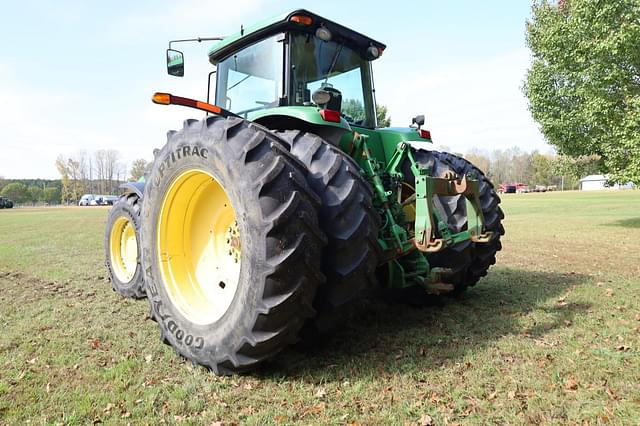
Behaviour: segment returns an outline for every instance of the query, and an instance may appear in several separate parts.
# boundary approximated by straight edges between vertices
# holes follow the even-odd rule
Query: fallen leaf
[[[565,326],[569,327],[570,326],[572,325],[572,322],[568,320],[565,320],[564,322]]]
[[[49,393],[50,391],[50,383],[47,383],[46,386],[46,392]]]
[[[428,414],[424,414],[420,419],[420,425],[423,426],[433,426],[434,422],[433,423],[433,418]]]
[[[508,399],[511,400],[515,399],[516,394],[515,391],[509,391],[507,395]]]
[[[139,404],[144,402],[143,399],[137,399],[135,402],[135,404]]]
[[[131,413],[127,411],[125,411],[121,414],[121,418],[129,418],[131,415]]]
[[[578,383],[575,379],[571,378],[565,384],[565,390],[574,391],[578,389]]]
[[[92,339],[90,343],[90,347],[95,350],[99,349],[100,347],[100,340],[98,339]]]
[[[495,399],[497,396],[497,391],[495,391],[491,393],[485,398],[490,401]]]
[[[323,402],[321,403],[313,406],[309,408],[302,413],[301,418],[303,418],[308,415],[311,414],[318,414],[322,413],[325,409],[327,405]]]
[[[635,315],[635,319],[636,321],[640,321],[640,313],[639,313]]]
[[[315,394],[315,397],[318,398],[324,398],[326,395],[326,390],[324,388],[320,388]]]
[[[223,426],[223,423],[220,421],[215,421],[211,423],[210,426]]]
[[[612,296],[614,291],[613,290],[612,288],[607,288],[606,291],[606,295],[610,297]]]
[[[618,352],[626,352],[630,350],[630,347],[625,345],[620,345],[615,347]]]
[[[149,354],[144,357],[146,363],[150,363],[152,360],[152,356],[153,355]]]
[[[114,407],[115,406],[111,403],[108,403],[104,409],[103,410],[104,413],[109,414],[110,412]]]
[[[35,357],[27,361],[29,364],[33,364],[32,365],[36,363],[37,359],[37,357]]]

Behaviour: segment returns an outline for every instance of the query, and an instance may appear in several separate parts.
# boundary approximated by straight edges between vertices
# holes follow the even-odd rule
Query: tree
[[[141,158],[133,161],[131,168],[129,181],[138,181],[144,174],[148,165],[147,161]]]
[[[378,127],[389,127],[391,123],[391,117],[386,115],[389,113],[386,105],[380,105],[376,104],[376,109],[377,123]]]
[[[43,189],[38,186],[34,185],[32,185],[28,187],[29,202],[30,201],[35,204],[36,202],[41,201],[42,201],[43,195]]]
[[[553,168],[553,159],[537,152],[532,153],[532,170],[531,185],[551,185],[554,181],[555,176]]]
[[[534,0],[532,20],[527,23],[527,42],[533,53],[533,61],[528,71],[524,88],[532,115],[539,124],[546,139],[557,148],[559,154],[574,157],[597,155],[602,158],[603,172],[608,173],[611,181],[640,183],[640,58],[638,47],[640,36],[640,3],[636,0],[620,0],[609,2],[598,0],[564,0],[555,5],[546,0]]]
[[[14,202],[18,204],[24,203],[29,201],[30,197],[28,187],[22,183],[16,182],[12,182],[4,186],[1,193],[2,196],[10,199]]]
[[[472,148],[471,150],[464,155],[464,158],[471,162],[475,166],[483,172],[487,174],[490,168],[490,159],[480,150],[476,148]]]
[[[347,99],[343,101],[342,108],[342,113],[350,118],[355,123],[362,122],[365,118],[365,111],[363,103],[359,100],[355,99]],[[388,111],[386,106],[376,104],[376,118],[378,127],[390,127],[391,117],[387,117]]]
[[[49,204],[59,204],[61,201],[61,192],[59,188],[55,187],[48,187],[43,190],[43,201]]]
[[[67,166],[63,156],[59,155],[55,162],[56,167],[61,177],[61,186],[62,184],[61,193],[61,202],[69,203],[71,196],[71,192],[69,174]]]

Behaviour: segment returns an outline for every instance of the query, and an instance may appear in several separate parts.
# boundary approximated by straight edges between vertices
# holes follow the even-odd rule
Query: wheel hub
[[[221,318],[229,308],[237,290],[240,275],[241,255],[240,233],[235,212],[223,187],[212,175],[204,171],[195,169],[184,172],[173,181],[163,199],[157,227],[157,253],[160,266],[162,281],[172,302],[185,317],[194,323],[204,325],[212,323]]]

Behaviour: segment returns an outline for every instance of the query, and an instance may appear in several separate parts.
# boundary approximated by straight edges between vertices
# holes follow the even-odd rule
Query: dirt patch
[[[84,289],[78,287],[69,280],[63,283],[57,281],[45,280],[21,272],[9,271],[0,271],[0,282],[5,290],[5,296],[16,297],[22,299],[28,299],[32,301],[36,301],[53,296],[63,296],[69,298],[77,298],[86,299],[96,295],[95,289],[88,288]],[[92,281],[103,281],[103,279],[96,278]],[[5,298],[0,296],[0,300]]]

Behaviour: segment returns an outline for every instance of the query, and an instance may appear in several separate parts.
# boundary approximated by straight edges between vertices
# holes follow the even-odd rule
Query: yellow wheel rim
[[[136,237],[134,224],[126,216],[120,216],[115,220],[110,232],[110,253],[113,273],[120,282],[125,283],[130,282],[136,272],[138,255],[138,247]]]
[[[240,273],[241,256],[240,237],[235,212],[227,195],[220,183],[210,174],[201,170],[188,170],[177,177],[172,183],[162,201],[157,230],[157,254],[163,283],[172,302],[183,315],[193,323],[205,325],[214,322],[223,316],[229,307],[237,290]]]

